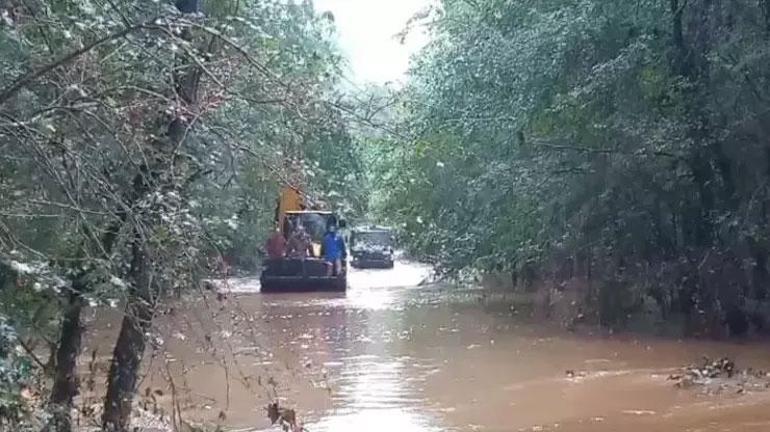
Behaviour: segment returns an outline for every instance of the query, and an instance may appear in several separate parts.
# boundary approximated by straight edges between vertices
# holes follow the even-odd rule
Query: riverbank
[[[680,338],[708,338],[720,340],[731,339],[765,341],[769,336],[764,317],[770,316],[770,302],[750,301],[745,299],[742,310],[726,310],[718,305],[709,313],[695,309],[689,313],[672,310],[670,304],[661,307],[661,303],[671,303],[671,298],[656,298],[641,281],[637,285],[608,281],[599,281],[582,278],[554,279],[535,279],[525,284],[512,278],[510,274],[486,274],[479,283],[486,288],[496,291],[508,291],[517,297],[519,308],[542,320],[559,323],[564,328],[571,331],[580,327],[611,332],[628,332]]]

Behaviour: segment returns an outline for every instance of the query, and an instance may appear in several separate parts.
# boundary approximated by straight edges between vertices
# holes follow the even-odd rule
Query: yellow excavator
[[[334,225],[339,228],[345,228],[345,221],[339,219],[334,212],[324,209],[321,203],[310,204],[310,201],[298,188],[287,186],[281,192],[276,210],[276,228],[288,244],[295,229],[301,225],[310,238],[311,246],[306,256],[292,257],[269,258],[264,261],[260,280],[262,292],[347,291],[347,269],[346,260],[342,259],[342,267],[337,274],[330,274],[329,267],[323,258],[321,244],[328,227]],[[347,256],[345,251],[342,256]]]

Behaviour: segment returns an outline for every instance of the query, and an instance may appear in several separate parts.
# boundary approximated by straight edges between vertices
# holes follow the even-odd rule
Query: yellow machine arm
[[[305,200],[299,190],[290,186],[286,186],[282,190],[279,198],[277,228],[282,230],[285,220],[287,211],[297,211],[304,210],[306,206]]]
[[[283,231],[288,212],[307,211],[311,213],[325,207],[324,203],[320,202],[315,202],[305,194],[298,189],[290,186],[285,186],[282,190],[279,199],[277,211],[277,229]],[[320,257],[321,251],[321,245],[315,241],[311,243],[313,251],[313,256]],[[287,240],[289,239],[289,233],[283,232]]]

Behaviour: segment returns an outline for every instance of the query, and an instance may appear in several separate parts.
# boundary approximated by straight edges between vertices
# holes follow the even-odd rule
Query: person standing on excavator
[[[304,227],[302,223],[298,221],[289,239],[287,247],[287,253],[290,258],[299,258],[303,259],[312,255],[311,244],[311,239]]]
[[[276,229],[267,241],[266,248],[269,259],[280,259],[285,257],[286,251],[286,247],[287,245],[286,240],[280,230],[281,229]]]
[[[329,223],[327,226],[327,231],[323,238],[321,253],[327,263],[329,276],[334,275],[339,275],[342,270],[342,262],[347,256],[344,238],[337,232],[337,227],[335,223]]]

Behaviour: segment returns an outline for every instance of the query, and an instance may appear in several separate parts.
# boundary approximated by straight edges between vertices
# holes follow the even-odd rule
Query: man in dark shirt
[[[278,228],[275,231],[268,240],[266,246],[268,257],[271,259],[279,259],[284,257],[286,253],[286,240]]]

